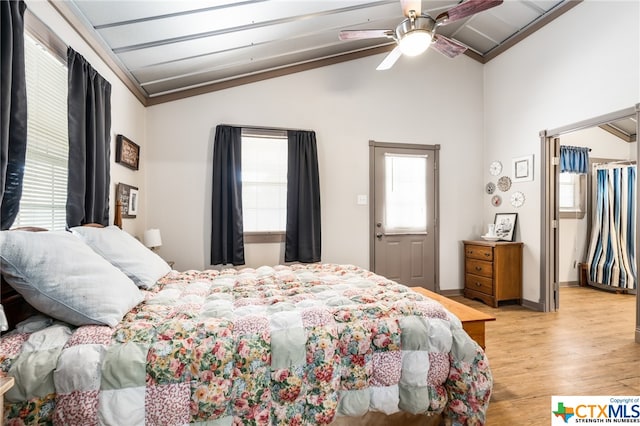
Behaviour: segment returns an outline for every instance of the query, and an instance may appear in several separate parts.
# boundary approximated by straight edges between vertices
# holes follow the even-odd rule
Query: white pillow
[[[171,271],[171,267],[159,256],[150,250],[131,235],[114,225],[102,228],[85,226],[71,228],[72,233],[80,238],[97,253],[123,272],[140,287],[147,289],[152,288],[158,280]]]
[[[128,277],[71,234],[67,232],[52,231],[48,232],[0,231],[0,270],[9,284],[24,297],[26,301],[40,312],[73,325],[104,324],[113,327],[118,324],[126,313],[143,300],[143,294]]]

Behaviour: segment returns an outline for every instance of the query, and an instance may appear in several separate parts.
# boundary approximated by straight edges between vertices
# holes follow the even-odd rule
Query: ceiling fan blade
[[[452,22],[480,12],[497,6],[503,3],[503,0],[468,0],[452,8],[447,11],[442,13],[436,18],[436,22],[440,24],[444,24]]]
[[[360,39],[379,38],[392,37],[393,33],[393,30],[342,30],[339,34],[339,40],[353,40]]]
[[[391,68],[400,57],[402,54],[400,50],[399,46],[396,46],[385,58],[376,69],[377,70],[387,70]]]
[[[422,0],[402,0],[400,1],[403,13],[405,17],[410,17],[410,10],[414,10],[416,15],[418,16],[421,14]]]
[[[435,42],[431,44],[431,47],[446,56],[450,58],[454,58],[459,55],[463,53],[467,50],[467,46],[465,46],[458,42],[441,35],[437,34],[434,36]]]

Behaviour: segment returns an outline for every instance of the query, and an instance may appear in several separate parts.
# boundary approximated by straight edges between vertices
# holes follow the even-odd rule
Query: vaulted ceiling
[[[396,45],[395,41],[388,38],[340,41],[338,37],[339,31],[347,29],[394,29],[405,18],[399,0],[362,1],[358,0],[180,0],[130,0],[108,1],[69,0],[50,2],[99,53],[143,103],[150,105],[215,90],[389,51]],[[480,62],[485,63],[580,2],[575,0],[508,0],[498,6],[440,27],[436,32],[468,47],[465,54]],[[422,0],[422,13],[435,17],[461,2],[448,0]]]

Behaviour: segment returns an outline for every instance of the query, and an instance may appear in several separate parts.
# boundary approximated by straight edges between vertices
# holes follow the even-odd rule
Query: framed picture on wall
[[[120,203],[122,211],[122,218],[133,218],[137,217],[139,200],[138,197],[138,188],[133,186],[122,183],[118,183],[116,187],[116,198]]]
[[[139,170],[139,164],[140,146],[136,144],[124,136],[119,134],[116,140],[116,162],[134,170]]]
[[[514,241],[516,223],[517,219],[517,213],[496,213],[494,220],[495,229],[495,233],[499,240],[508,241]]]
[[[533,181],[533,155],[528,155],[530,156],[526,156],[513,159],[512,182]]]
[[[134,188],[131,188],[129,194],[129,207],[128,211],[129,215],[131,215],[136,216],[138,212],[138,190]]]

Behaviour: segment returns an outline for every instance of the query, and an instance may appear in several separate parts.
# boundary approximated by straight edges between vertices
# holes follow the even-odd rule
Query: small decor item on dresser
[[[119,134],[116,140],[116,162],[134,170],[139,170],[139,164],[140,146],[136,144],[124,136]]]
[[[489,224],[487,227],[487,232],[486,234],[481,236],[481,238],[487,241],[496,241],[500,238],[496,235],[495,230],[495,224]]]
[[[514,241],[516,221],[517,221],[517,213],[496,213],[494,221],[495,227],[495,231],[496,235],[500,240],[509,241]]]

